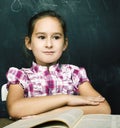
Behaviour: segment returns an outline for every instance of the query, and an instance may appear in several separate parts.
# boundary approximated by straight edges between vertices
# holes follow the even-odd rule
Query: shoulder
[[[14,67],[10,67],[7,72],[6,74],[7,78],[12,79],[17,78],[19,78],[17,79],[22,78],[26,76],[26,72],[29,72],[31,70],[28,68],[21,68],[21,69]]]
[[[73,81],[79,81],[79,84],[85,82],[85,81],[89,81],[89,79],[87,75],[86,71],[84,67],[79,67],[74,65],[68,64],[64,64],[60,67],[62,67],[62,71],[63,73],[68,75],[71,74],[71,78],[75,80]]]
[[[79,72],[83,73],[81,72],[85,73],[84,72],[86,73],[86,71],[84,67],[79,67],[75,65],[69,64],[64,64],[60,67],[62,67],[62,70],[67,70],[65,71],[70,70],[75,73],[81,73]]]
[[[19,73],[32,72],[31,68],[19,68],[15,67],[11,67],[9,68],[7,73],[13,73],[14,74],[18,72]]]
[[[22,70],[15,67],[10,67],[8,70],[7,75],[10,74],[21,74],[22,72]]]

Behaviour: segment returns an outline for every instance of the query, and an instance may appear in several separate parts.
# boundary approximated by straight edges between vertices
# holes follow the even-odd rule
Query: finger
[[[101,102],[105,100],[105,98],[103,97],[88,97],[89,102],[90,101],[97,102]]]
[[[99,102],[94,101],[90,101],[89,100],[88,105],[99,105],[101,103]]]

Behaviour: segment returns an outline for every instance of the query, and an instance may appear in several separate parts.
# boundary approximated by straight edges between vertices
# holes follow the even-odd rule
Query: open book
[[[56,111],[58,112],[53,111],[38,115],[24,118],[25,119],[21,119],[9,125],[4,127],[5,128],[120,128],[120,115],[116,115],[102,114],[93,114],[83,115],[83,111],[82,110],[73,108],[73,109],[62,111]]]

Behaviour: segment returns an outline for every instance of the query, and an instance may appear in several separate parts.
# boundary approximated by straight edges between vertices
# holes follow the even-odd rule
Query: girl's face
[[[63,52],[67,47],[68,41],[67,43],[67,39],[64,39],[63,29],[62,28],[60,23],[58,19],[53,17],[45,17],[40,19],[36,22],[36,23],[34,27],[33,34],[32,32],[31,42],[30,39],[27,37],[26,36],[25,43],[27,48],[32,51],[36,60],[36,63],[44,66],[48,66],[52,64],[56,63],[61,56]]]

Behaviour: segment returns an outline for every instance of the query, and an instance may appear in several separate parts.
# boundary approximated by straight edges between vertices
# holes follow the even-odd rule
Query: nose
[[[46,46],[44,47],[48,48],[52,48],[53,46],[51,38],[48,38],[46,41]]]

